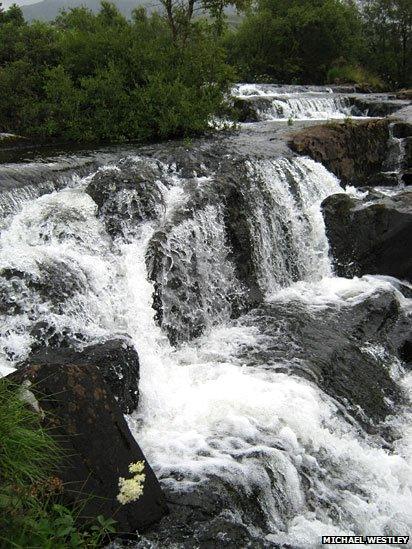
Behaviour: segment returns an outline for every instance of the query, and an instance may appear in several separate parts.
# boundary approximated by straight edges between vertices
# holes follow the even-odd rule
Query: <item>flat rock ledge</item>
[[[385,160],[387,155],[389,135],[389,119],[380,120],[352,121],[345,123],[333,123],[306,128],[292,136],[289,144],[292,150],[302,155],[307,155],[321,163],[338,177],[344,185],[362,186],[367,185],[372,177],[383,170]]]

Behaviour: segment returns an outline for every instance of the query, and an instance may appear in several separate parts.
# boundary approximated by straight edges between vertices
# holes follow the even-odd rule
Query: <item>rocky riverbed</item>
[[[184,143],[174,142],[142,147],[103,147],[97,150],[37,149],[2,144],[0,171],[0,366],[3,373],[40,384],[45,400],[41,406],[59,419],[54,427],[77,456],[67,467],[66,481],[80,483],[88,479],[87,490],[106,500],[87,511],[114,515],[125,532],[139,531],[133,547],[316,547],[322,535],[407,535],[411,526],[410,412],[411,314],[412,300],[410,222],[411,125],[409,100],[318,88],[242,85],[235,87],[234,101],[244,121],[237,130]],[[128,463],[146,458],[147,483],[143,500],[121,507],[116,499],[118,477],[126,475]]]

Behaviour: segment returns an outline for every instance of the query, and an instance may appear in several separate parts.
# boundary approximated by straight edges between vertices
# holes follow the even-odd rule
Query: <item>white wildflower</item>
[[[116,499],[123,505],[138,500],[141,496],[143,494],[144,484],[146,476],[143,472],[144,470],[144,461],[138,461],[129,465],[129,472],[133,474],[133,478],[127,479],[120,477],[119,480],[119,487],[120,491]]]
[[[142,461],[136,461],[136,463],[132,463],[129,465],[129,469],[130,473],[143,473],[144,467],[144,462]]]

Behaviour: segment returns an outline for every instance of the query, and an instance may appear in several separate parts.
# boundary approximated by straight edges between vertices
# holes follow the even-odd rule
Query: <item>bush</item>
[[[103,1],[98,15],[84,8],[77,8],[62,13],[54,23],[26,23],[20,18],[0,19],[0,131],[13,131],[27,136],[75,141],[144,141],[193,135],[207,130],[210,120],[223,108],[225,95],[233,78],[233,71],[225,62],[225,52],[217,43],[212,25],[201,21],[192,23],[184,43],[173,40],[166,22],[157,13],[148,18],[141,10],[136,12],[133,21],[127,21],[112,4]]]

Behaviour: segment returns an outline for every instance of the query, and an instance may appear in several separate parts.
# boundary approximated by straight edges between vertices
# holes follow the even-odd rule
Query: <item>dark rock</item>
[[[171,486],[165,487],[165,493],[170,511],[168,515],[145,536],[145,540],[153,542],[160,547],[178,546],[183,549],[191,549],[195,547],[207,549],[250,547],[256,548],[273,547],[272,544],[265,543],[263,535],[259,535],[259,530],[267,530],[267,517],[261,503],[259,488],[253,487],[248,492],[238,485],[233,486],[228,482],[212,475],[205,481],[194,481],[191,486],[180,486],[178,481]],[[281,490],[284,480],[279,472],[279,479],[273,478],[273,486]],[[289,514],[287,509],[279,509],[285,515]],[[281,495],[278,502],[281,506]],[[138,544],[136,548],[143,547]]]
[[[57,313],[65,312],[65,301],[72,298],[78,293],[84,293],[89,284],[86,274],[75,264],[69,265],[65,262],[54,259],[43,263],[38,263],[38,273],[11,268],[5,268],[0,271],[0,308],[4,314],[15,314],[22,311],[29,303],[34,304],[38,302],[47,302],[52,310]]]
[[[405,139],[405,156],[404,161],[407,168],[404,172],[404,177],[409,177],[409,182],[411,177],[412,169],[412,137],[408,136],[410,137],[403,138]]]
[[[84,334],[78,331],[74,331],[72,327],[57,325],[53,324],[52,319],[46,317],[47,319],[36,322],[30,329],[30,334],[32,342],[31,347],[32,352],[37,352],[42,350],[46,347],[52,349],[61,349],[76,348],[86,344],[87,338]]]
[[[206,326],[224,316],[238,316],[248,302],[247,293],[237,279],[225,231],[223,216],[214,210],[206,210],[214,201],[213,193],[208,196],[193,189],[193,194],[183,210],[176,212],[172,219],[161,229],[154,234],[147,249],[146,260],[148,275],[154,286],[153,306],[156,312],[156,319],[167,334],[171,343],[175,344],[195,338],[202,334]],[[215,234],[213,225],[208,224],[210,214],[218,217],[212,221],[221,224],[221,233]],[[208,284],[204,284],[205,272],[209,275]],[[210,245],[216,248],[214,253],[210,254]]]
[[[401,122],[396,122],[392,124],[392,133],[393,137],[404,139],[402,138],[412,137],[412,124],[410,123],[399,121]]]
[[[412,185],[412,171],[407,171],[402,174],[402,180],[405,185],[408,186]],[[412,151],[412,148],[411,149]]]
[[[262,112],[269,111],[272,107],[272,102],[270,98],[260,97],[252,97],[248,98],[235,98],[233,101],[233,106],[238,122],[257,122],[261,120],[261,116]]]
[[[353,198],[345,194],[332,195],[323,202],[322,209],[326,226],[326,230],[335,264],[336,273],[341,276],[359,276],[365,274],[381,274],[412,281],[412,243],[411,239],[412,231],[412,191],[404,191],[392,197],[374,195],[370,195],[364,199]]]
[[[362,186],[368,183],[371,177],[378,172],[382,172],[386,158],[389,135],[389,120],[371,120],[369,121],[353,121],[343,124],[332,124],[310,127],[301,131],[293,136],[290,145],[295,152],[309,156],[325,165],[325,167],[331,171],[346,185]]]
[[[395,172],[379,172],[374,174],[370,177],[368,182],[370,186],[376,186],[393,187],[399,185],[399,174]]]
[[[173,152],[173,156],[169,159],[169,163],[174,164],[179,175],[184,178],[205,177],[211,174],[205,164],[209,159],[205,158],[200,151],[189,149],[180,149]]]
[[[227,235],[230,248],[230,259],[234,263],[238,278],[247,290],[247,301],[250,307],[255,306],[263,300],[263,292],[259,285],[258,267],[254,260],[254,243],[249,220],[252,213],[251,208],[252,197],[249,189],[250,183],[245,172],[244,162],[238,163],[222,172],[218,185],[222,188],[225,207],[224,212]]]
[[[139,360],[138,355],[131,341],[127,338],[121,338],[86,346],[80,351],[69,348],[58,348],[44,347],[36,348],[24,362],[18,366],[24,368],[31,364],[37,364],[63,366],[74,364],[79,366],[88,365],[93,365],[98,368],[117,401],[123,413],[128,414],[137,409],[139,397]],[[41,326],[37,326],[40,331]]]
[[[403,100],[412,100],[412,89],[401,89],[403,90],[399,90],[396,94],[396,97]]]
[[[161,488],[150,466],[132,435],[114,398],[104,381],[100,371],[96,366],[89,364],[78,365],[74,364],[43,364],[40,360],[10,375],[17,382],[28,380],[32,385],[31,389],[38,399],[45,416],[44,423],[52,435],[56,436],[64,451],[64,462],[59,470],[59,474],[65,486],[64,495],[68,503],[82,502],[81,516],[87,518],[96,517],[100,514],[116,519],[118,530],[123,533],[143,531],[162,518],[168,511]],[[122,506],[116,499],[119,490],[118,483],[119,477],[131,478],[128,470],[129,464],[141,460],[145,462],[145,475],[144,492],[140,499]]]
[[[412,365],[412,333],[411,335],[407,341],[406,340],[400,351],[400,355],[402,359],[411,369]]]
[[[253,201],[255,192],[252,188],[244,159],[229,158],[221,162],[213,178],[206,180],[193,178],[185,183],[186,201],[153,236],[147,249],[146,260],[148,275],[155,287],[153,304],[158,322],[168,335],[170,341],[174,344],[197,337],[202,334],[211,317],[218,319],[223,311],[227,311],[233,319],[263,300],[263,292],[259,285],[259,277],[251,225],[249,220],[255,206]],[[215,258],[209,257],[204,244],[215,237],[215,229],[207,224],[211,211],[208,207],[212,207],[218,217],[214,222],[221,225],[222,239],[216,242]],[[209,285],[215,286],[213,290],[202,287],[202,270],[214,271],[217,267],[230,283],[224,289],[218,280],[209,280]]]
[[[368,96],[356,97],[352,99],[353,103],[359,110],[359,111],[365,115],[373,117],[384,117],[394,113],[407,105],[407,103],[398,99],[389,99],[371,95],[373,96]]]
[[[153,236],[148,246],[146,259],[148,275],[154,286],[153,307],[156,312],[156,320],[167,334],[170,341],[173,345],[200,336],[206,326],[205,310],[203,306],[201,289],[199,285],[198,258],[195,251],[191,250],[191,245],[195,246],[196,234],[186,234],[190,241],[175,241],[173,246],[170,246],[169,239],[173,239],[173,232],[180,224],[167,226]]]
[[[158,217],[164,206],[160,187],[165,178],[159,163],[148,158],[143,158],[134,161],[126,160],[119,163],[117,168],[98,171],[85,190],[97,204],[99,215],[103,218],[110,236],[127,236],[128,231],[133,231],[140,222]]]
[[[404,351],[405,342],[410,339],[410,319],[401,307],[395,292],[377,291],[360,302],[350,303],[337,307],[333,303],[318,310],[299,303],[270,303],[251,311],[246,318],[247,322],[260,328],[259,342],[251,349],[246,349],[242,358],[248,365],[272,368],[309,379],[342,404],[345,409],[370,433],[381,432],[379,426],[387,417],[395,412],[396,406],[404,402],[404,395],[391,370],[391,365]]]

